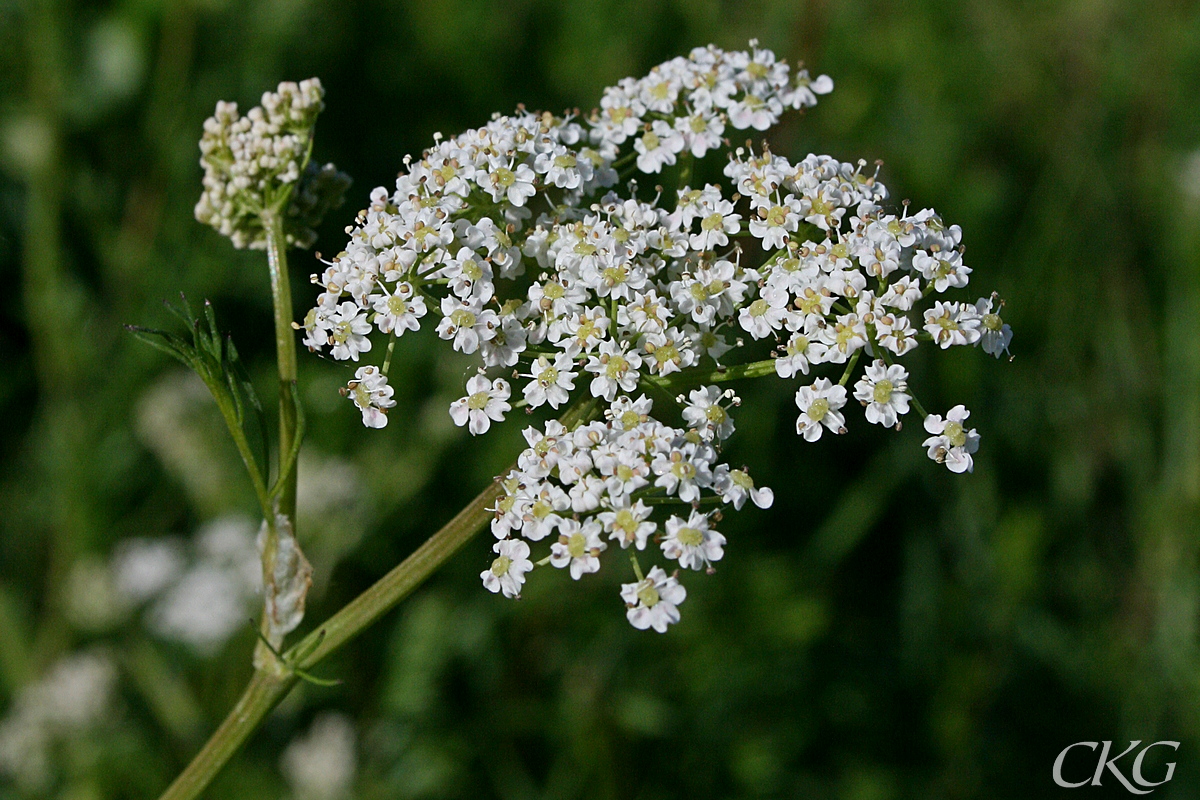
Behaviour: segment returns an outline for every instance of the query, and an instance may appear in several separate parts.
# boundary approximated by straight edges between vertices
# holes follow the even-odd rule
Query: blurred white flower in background
[[[281,757],[280,769],[291,788],[296,800],[335,800],[349,796],[357,768],[357,754],[355,730],[349,718],[340,713],[328,712],[316,717],[307,733],[296,738],[287,747]]]
[[[144,617],[149,630],[160,637],[185,644],[204,656],[211,656],[237,631],[246,626],[255,609],[257,596],[261,590],[261,568],[254,541],[258,526],[247,517],[238,515],[218,518],[200,530],[195,541],[193,563],[159,595]],[[145,578],[149,578],[150,558],[143,555]]]
[[[53,747],[61,740],[85,734],[110,718],[117,671],[111,657],[103,651],[93,650],[67,656],[54,664],[42,678],[20,690],[7,714],[0,722],[0,775],[10,776],[20,785],[32,790],[43,788],[50,778],[50,759]]]

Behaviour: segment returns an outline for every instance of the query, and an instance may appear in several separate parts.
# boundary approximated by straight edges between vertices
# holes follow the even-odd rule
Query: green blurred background
[[[782,381],[749,386],[730,456],[776,490],[775,508],[728,517],[729,552],[716,576],[692,578],[682,623],[664,637],[632,630],[617,599],[618,567],[575,585],[560,574],[540,575],[517,604],[486,594],[476,578],[490,557],[481,537],[399,609],[318,670],[344,685],[297,690],[216,782],[209,796],[247,798],[960,798],[1059,797],[1050,769],[1061,748],[1078,741],[1180,740],[1177,774],[1155,796],[1193,799],[1200,791],[1200,54],[1200,6],[1168,0],[907,0],[892,2],[657,0],[263,0],[137,0],[85,3],[0,0],[0,332],[0,760],[0,797],[155,798],[229,708],[248,675],[253,636],[245,625],[206,651],[152,633],[149,612],[112,602],[105,564],[125,537],[195,537],[213,522],[252,531],[254,504],[207,395],[172,362],[122,332],[121,322],[167,325],[164,297],[211,298],[269,400],[272,385],[270,293],[262,254],[239,252],[193,220],[200,125],[219,98],[249,106],[280,80],[319,76],[329,92],[315,151],[355,177],[348,204],[326,221],[317,248],[334,253],[371,187],[391,182],[404,154],[514,107],[591,108],[603,86],[703,43],[742,48],[750,37],[835,79],[836,92],[769,135],[777,153],[879,159],[891,191],[962,225],[976,293],[1000,290],[1016,335],[1011,364],[976,352],[916,354],[914,380],[931,410],[965,402],[984,438],[973,476],[955,477],[925,459],[915,425],[896,435],[861,424],[846,437],[807,445],[791,433],[795,410]],[[449,423],[445,405],[458,393],[464,368],[426,335],[405,339],[393,367],[399,404],[386,431],[367,431],[336,390],[349,371],[302,353],[301,377],[311,430],[302,462],[302,540],[319,570],[308,619],[319,621],[400,560],[515,456],[520,422],[477,442]],[[103,660],[111,674],[91,718],[34,724],[58,665],[83,652]],[[293,258],[299,314],[315,294],[305,279],[317,264],[304,253]],[[1110,775],[1104,787],[1073,790],[1078,797],[1127,796]]]

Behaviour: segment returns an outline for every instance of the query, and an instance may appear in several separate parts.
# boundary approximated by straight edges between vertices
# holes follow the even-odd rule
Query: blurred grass
[[[62,598],[68,572],[81,557],[107,554],[120,537],[190,532],[219,511],[252,511],[229,452],[210,446],[182,460],[146,420],[180,384],[173,367],[120,332],[120,322],[161,323],[163,297],[211,297],[260,381],[269,388],[270,314],[265,265],[193,223],[198,129],[218,98],[250,103],[280,80],[319,76],[329,91],[316,151],[356,177],[352,203],[325,223],[318,249],[339,250],[342,229],[372,186],[389,183],[405,154],[514,106],[591,108],[602,86],[708,41],[733,48],[752,38],[835,78],[836,92],[770,136],[777,152],[884,160],[883,177],[893,192],[962,225],[977,289],[1001,291],[1016,337],[1011,365],[966,352],[913,365],[930,407],[966,403],[985,438],[974,475],[957,480],[925,462],[914,429],[893,436],[865,430],[807,447],[790,434],[790,398],[782,385],[750,386],[731,457],[776,489],[777,507],[729,519],[730,553],[716,577],[691,581],[684,623],[662,639],[628,629],[615,599],[616,573],[580,585],[535,581],[520,604],[499,603],[476,586],[485,546],[471,547],[406,606],[328,665],[346,685],[292,697],[220,780],[212,796],[279,797],[278,752],[319,708],[349,711],[359,729],[361,797],[711,797],[970,798],[1051,796],[1050,765],[1064,745],[1083,740],[1182,740],[1176,777],[1158,795],[1193,798],[1200,789],[1197,541],[1200,494],[1200,56],[1200,8],[1166,0],[819,2],[452,0],[335,3],[306,0],[70,3],[0,0],[0,264],[12,280],[0,299],[0,509],[0,709],[60,655],[100,639],[124,654],[122,710],[109,735],[59,754],[56,796],[152,798],[231,703],[247,671],[248,633],[210,662],[152,644],[135,631],[85,632],[68,621]],[[316,358],[301,358],[313,459],[338,466],[363,499],[350,526],[309,524],[331,573],[310,618],[330,612],[402,557],[513,457],[517,427],[484,442],[467,442],[443,412],[464,365],[438,357],[427,337],[397,350],[399,413],[385,432],[364,431],[335,391],[346,371]],[[194,437],[213,430],[203,404],[189,412]],[[297,304],[313,295],[298,257]]]

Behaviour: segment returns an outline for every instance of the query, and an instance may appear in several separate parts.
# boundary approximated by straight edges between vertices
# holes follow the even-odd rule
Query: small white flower
[[[397,337],[409,330],[416,331],[420,326],[419,320],[426,315],[427,311],[424,299],[415,293],[412,285],[406,282],[399,282],[392,293],[386,293],[373,296],[373,308],[376,313],[374,323],[379,330],[384,333],[394,332]]]
[[[498,555],[489,568],[480,573],[484,587],[493,593],[502,592],[505,597],[513,598],[519,596],[521,587],[525,582],[525,576],[534,566],[529,558],[530,550],[528,544],[520,540],[506,539],[497,542],[492,548]]]
[[[590,519],[583,523],[572,519],[561,521],[559,528],[559,539],[551,548],[550,564],[557,568],[569,567],[571,577],[576,581],[584,574],[597,572],[600,568],[599,553],[608,547],[601,539],[602,528],[600,524]]]
[[[532,197],[537,192],[534,186],[535,174],[529,166],[522,163],[514,167],[511,160],[506,163],[502,160],[497,159],[488,167],[488,171],[482,182],[482,186],[491,194],[493,201],[498,202],[505,199],[514,206],[519,207],[523,206],[528,198]]]
[[[889,427],[898,426],[898,417],[908,412],[910,397],[907,392],[907,371],[900,365],[889,365],[881,359],[876,359],[873,363],[865,368],[863,377],[856,383],[854,396],[866,407],[865,416],[869,422]]]
[[[646,132],[634,142],[634,148],[638,154],[637,161],[638,169],[646,173],[659,173],[664,166],[675,165],[676,155],[684,149],[684,137],[666,122],[657,119]]]
[[[711,568],[711,562],[718,561],[723,557],[723,547],[726,542],[725,536],[710,528],[708,515],[693,510],[687,520],[672,515],[665,524],[666,534],[661,545],[665,557],[678,560],[682,567],[698,570],[704,568]]]
[[[981,319],[981,337],[978,344],[985,352],[998,358],[1008,352],[1008,348],[1012,338],[1012,331],[1010,326],[1002,320],[998,313],[999,307],[1002,303],[994,293],[990,298],[980,298],[976,304],[976,311]]]
[[[691,366],[696,360],[696,354],[691,345],[691,338],[679,328],[671,327],[658,336],[647,337],[646,349],[650,356],[646,361],[652,371],[663,377]]]
[[[635,351],[627,351],[618,340],[607,340],[600,345],[598,354],[589,355],[586,370],[595,375],[590,384],[590,391],[593,397],[602,398],[610,402],[616,397],[618,391],[632,392],[636,389],[639,377],[638,369],[642,366],[642,357]]]
[[[689,150],[695,158],[703,158],[709,150],[715,150],[720,148],[725,127],[718,114],[702,112],[698,112],[688,116],[682,116],[675,119],[675,129],[682,135],[684,142],[684,149]]]
[[[879,344],[898,356],[902,356],[918,346],[917,331],[911,324],[908,318],[902,314],[895,315],[886,313],[876,317],[875,323]]]
[[[750,128],[761,131],[765,131],[777,122],[783,110],[783,105],[776,96],[761,97],[748,93],[742,99],[731,106],[728,111],[729,119],[733,127],[742,130]]]
[[[921,297],[922,291],[920,281],[909,276],[904,276],[889,285],[887,289],[880,297],[880,301],[883,305],[888,306],[902,312],[910,310]]]
[[[510,316],[505,316],[500,319],[499,326],[491,329],[491,338],[482,338],[479,350],[484,367],[511,367],[518,362],[520,354],[527,349],[528,332],[517,318]]]
[[[687,403],[682,412],[683,419],[694,429],[700,432],[701,438],[710,440],[715,437],[720,440],[726,440],[734,432],[734,422],[726,406],[721,404],[721,400],[729,400],[736,405],[740,401],[734,397],[728,397],[717,386],[707,386],[690,392]]]
[[[523,393],[531,408],[536,408],[548,403],[551,407],[557,409],[569,399],[569,392],[574,389],[574,380],[577,374],[573,369],[574,361],[565,354],[558,354],[552,363],[544,356],[540,356],[531,366],[531,374],[527,376],[533,379],[525,386]]]
[[[964,423],[971,413],[961,404],[951,408],[944,419],[939,415],[930,415],[925,418],[924,427],[928,433],[933,434],[922,443],[927,448],[929,457],[939,463],[944,463],[951,472],[960,473],[973,471],[973,455],[978,449],[980,436],[975,429],[966,429]]]
[[[787,316],[787,303],[789,299],[787,293],[767,287],[759,298],[741,309],[738,320],[741,327],[752,335],[753,339],[764,339],[781,328]]]
[[[387,379],[375,366],[365,366],[357,369],[354,380],[349,381],[347,388],[348,394],[362,414],[363,425],[369,428],[384,428],[387,424],[387,409],[394,407],[396,403],[392,398],[394,390],[388,383]]]
[[[675,449],[667,453],[659,454],[652,464],[652,470],[658,477],[654,485],[664,489],[669,494],[676,494],[684,502],[694,502],[700,498],[701,488],[711,485],[712,476],[709,461],[701,456],[702,451],[695,445],[687,444],[681,449]]]
[[[950,288],[962,288],[966,286],[971,269],[962,263],[962,255],[957,251],[930,253],[922,250],[915,254],[912,261],[914,269],[918,270],[924,279],[932,284],[936,292],[943,292]]]
[[[865,324],[858,314],[837,315],[833,324],[827,325],[820,330],[820,340],[827,346],[826,359],[829,363],[840,364],[845,363],[858,350],[865,346],[867,342]]]
[[[641,394],[638,399],[634,400],[627,396],[620,396],[615,399],[612,406],[606,414],[613,422],[614,426],[619,430],[630,431],[647,422],[653,406],[652,400]]]
[[[354,302],[344,302],[337,306],[337,310],[330,318],[331,328],[329,338],[332,344],[331,354],[335,359],[342,360],[350,359],[358,362],[360,353],[369,352],[372,346],[371,342],[367,337],[372,328],[367,321],[367,315]]]
[[[926,311],[924,316],[925,322],[924,328],[943,350],[952,346],[973,344],[979,341],[981,334],[980,330],[981,318],[973,305],[965,303],[947,302],[937,301],[934,306]]]
[[[789,379],[798,374],[808,375],[810,364],[822,363],[829,348],[825,344],[817,340],[815,331],[810,327],[806,327],[804,331],[793,333],[785,347],[784,354],[775,361],[776,374],[781,378]]]
[[[612,509],[600,513],[598,517],[606,532],[610,533],[609,539],[618,542],[623,549],[633,544],[638,550],[644,550],[648,539],[657,529],[657,524],[649,520],[652,509],[639,499],[630,505],[627,498],[623,498],[621,504],[614,503]]]
[[[454,349],[469,354],[476,352],[482,342],[494,338],[499,322],[497,315],[489,309],[482,309],[476,301],[465,303],[453,296],[443,297],[441,305],[443,317],[437,328],[439,336],[444,339],[452,339]]]
[[[749,228],[751,234],[762,240],[762,245],[765,250],[775,250],[783,247],[791,234],[797,230],[800,219],[800,204],[791,194],[778,203],[758,207],[756,214],[751,216]]]
[[[674,576],[669,576],[658,566],[651,568],[643,581],[622,585],[621,596],[627,607],[627,618],[634,627],[640,630],[651,628],[660,633],[665,633],[669,625],[676,623],[680,618],[678,607],[686,598],[686,590]]]
[[[546,537],[564,521],[561,513],[570,508],[571,502],[566,492],[552,483],[544,483],[537,486],[536,491],[526,500],[526,510],[523,514],[522,536],[531,541],[538,541]]]
[[[845,405],[847,394],[844,386],[833,384],[826,378],[819,378],[810,386],[801,387],[796,391],[795,402],[801,413],[797,420],[797,433],[802,434],[806,441],[817,441],[826,427],[835,434],[845,433],[844,417],[839,410]]]
[[[757,507],[765,509],[772,505],[774,497],[773,490],[768,487],[755,487],[754,481],[746,471],[737,469],[730,470],[726,465],[722,465],[720,469],[714,474],[714,490],[720,494],[723,501],[732,504],[736,510],[741,510],[748,497]]]
[[[450,404],[450,415],[456,426],[468,425],[471,435],[485,434],[493,421],[498,422],[502,421],[506,412],[512,409],[507,401],[511,393],[509,385],[504,379],[490,381],[482,375],[476,375],[468,381],[466,387],[467,395]]]
[[[730,201],[722,199],[707,205],[700,217],[700,230],[689,237],[692,248],[699,251],[715,250],[728,244],[730,235],[738,233],[741,228],[741,215],[734,212],[734,206]]]

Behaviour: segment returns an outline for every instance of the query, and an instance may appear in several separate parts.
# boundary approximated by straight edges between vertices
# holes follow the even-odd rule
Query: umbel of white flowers
[[[288,244],[307,249],[316,239],[314,228],[329,209],[340,206],[351,179],[331,164],[319,167],[310,162],[313,128],[323,105],[324,90],[316,77],[298,83],[282,82],[275,92],[264,92],[261,104],[240,117],[236,103],[218,102],[214,116],[206,120],[200,144],[204,191],[195,208],[195,218],[230,238],[236,248],[266,249],[266,236],[262,222],[263,213],[282,214]]]
[[[528,443],[494,510],[495,560],[480,576],[487,589],[516,598],[531,568],[545,564],[569,570],[573,579],[597,571],[610,544],[631,549],[635,581],[621,588],[631,624],[662,631],[677,620],[685,589],[659,566],[643,573],[634,553],[650,547],[683,569],[708,569],[723,556],[725,537],[715,529],[723,508],[771,504],[771,490],[757,487],[745,470],[720,462],[722,442],[733,433],[736,396],[713,385],[725,379],[774,375],[789,380],[834,366],[832,378],[816,377],[796,390],[797,433],[809,442],[846,431],[845,406],[853,396],[869,422],[896,428],[913,407],[924,417],[928,455],[954,472],[970,471],[978,440],[961,405],[942,416],[925,414],[913,395],[902,358],[924,341],[941,348],[974,344],[999,357],[1012,338],[995,295],[967,303],[949,296],[969,283],[959,230],[931,211],[888,208],[888,191],[863,161],[853,165],[813,154],[796,163],[767,150],[728,149],[727,129],[764,131],[787,109],[809,108],[833,81],[789,66],[752,42],[749,53],[700,48],[605,90],[599,108],[586,116],[520,112],[435,144],[401,172],[394,191],[378,187],[348,233],[351,241],[313,281],[324,289],[303,323],[307,347],[355,362],[374,349],[372,332],[383,334],[389,346],[432,314],[438,335],[458,351],[479,357],[479,370],[449,409],[455,423],[481,435],[514,408],[563,407],[573,395],[590,395],[608,404],[604,419],[569,430],[555,420],[524,432]],[[369,427],[383,427],[395,402],[383,366],[361,366],[345,390]],[[638,171],[653,174],[676,165],[680,189],[643,200],[621,179]],[[688,186],[693,159],[726,152],[729,186]],[[529,545],[549,540],[549,554],[535,563]],[[757,351],[772,357],[758,362],[731,358]],[[863,351],[869,358],[852,384]]]

